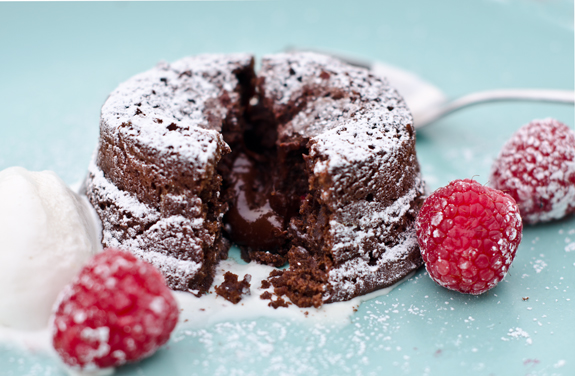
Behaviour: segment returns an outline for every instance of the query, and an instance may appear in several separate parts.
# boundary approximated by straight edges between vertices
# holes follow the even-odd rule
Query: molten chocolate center
[[[277,124],[274,114],[259,103],[247,106],[242,119],[242,134],[223,131],[224,138],[232,148],[232,152],[224,158],[219,167],[224,180],[223,193],[229,207],[224,219],[227,237],[242,249],[242,257],[247,261],[255,259],[261,262],[278,266],[287,261],[287,253],[291,247],[290,220],[299,215],[302,201],[308,194],[308,176],[305,170],[304,156],[307,152],[307,140],[292,141],[285,143],[278,141]]]
[[[280,246],[285,242],[284,219],[272,206],[274,192],[271,179],[259,173],[257,164],[242,152],[235,160],[233,166],[230,178],[233,188],[233,196],[230,208],[226,216],[226,221],[231,227],[231,237],[236,244],[250,247],[257,250],[271,250]]]

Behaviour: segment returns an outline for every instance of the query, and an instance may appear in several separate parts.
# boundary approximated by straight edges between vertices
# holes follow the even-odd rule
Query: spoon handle
[[[419,114],[414,114],[415,119],[414,124],[416,129],[421,128],[438,119],[463,108],[477,104],[489,102],[504,101],[536,101],[575,104],[575,92],[567,90],[528,89],[527,89],[501,89],[497,90],[492,90],[473,93],[466,95],[437,108],[423,112]]]

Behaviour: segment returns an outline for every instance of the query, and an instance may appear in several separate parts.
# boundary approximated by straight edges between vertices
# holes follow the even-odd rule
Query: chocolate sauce
[[[304,147],[308,141],[300,140],[286,143],[277,141],[277,123],[273,113],[260,104],[247,107],[244,117],[244,132],[240,140],[233,141],[231,145],[233,151],[219,167],[225,170],[224,194],[227,198],[229,209],[224,218],[227,234],[230,240],[242,248],[242,256],[246,261],[255,260],[267,264],[279,266],[284,264],[290,247],[288,231],[292,217],[299,215],[300,207],[308,192],[308,182],[303,155],[308,150]]]
[[[273,180],[269,177],[273,174],[263,174],[262,167],[258,165],[244,153],[240,153],[235,160],[232,168],[231,177],[233,196],[229,211],[226,215],[226,221],[231,227],[231,240],[241,246],[247,246],[255,250],[273,250],[281,246],[286,241],[285,218],[274,209],[278,207],[273,186]]]

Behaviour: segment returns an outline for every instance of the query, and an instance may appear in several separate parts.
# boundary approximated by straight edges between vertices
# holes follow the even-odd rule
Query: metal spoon
[[[379,62],[370,63],[337,54],[332,55],[349,64],[370,69],[376,74],[386,77],[391,85],[397,89],[404,98],[412,113],[414,120],[414,128],[420,129],[445,116],[466,107],[487,102],[510,101],[533,101],[561,103],[575,105],[575,91],[563,90],[531,89],[501,89],[478,92],[469,94],[450,101],[438,88],[414,74],[399,68]]]
[[[451,113],[470,106],[487,102],[510,101],[528,101],[551,102],[575,105],[575,92],[567,90],[523,89],[503,89],[478,92],[469,94],[453,100],[448,100],[442,92],[431,84],[423,80],[414,74],[376,61],[368,67],[375,73],[385,76],[391,84],[401,93],[411,110],[414,118],[414,128],[419,129]]]

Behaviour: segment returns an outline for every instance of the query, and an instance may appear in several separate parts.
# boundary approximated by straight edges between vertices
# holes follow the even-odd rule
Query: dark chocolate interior
[[[256,89],[252,86],[243,90],[243,95],[252,94],[245,102],[244,110],[240,120],[240,132],[224,128],[222,133],[226,142],[230,145],[232,152],[224,157],[218,167],[223,178],[222,194],[229,207],[224,219],[225,236],[242,249],[242,257],[247,261],[254,260],[271,265],[280,266],[286,263],[288,252],[291,246],[291,238],[289,228],[291,219],[299,216],[302,203],[308,194],[308,179],[305,167],[304,155],[307,154],[306,141],[282,143],[278,142],[277,123],[272,113],[263,104]]]
[[[224,218],[224,235],[241,249],[243,259],[248,262],[255,261],[279,267],[289,262],[291,268],[272,272],[270,281],[278,298],[269,304],[274,307],[286,304],[281,296],[285,295],[295,304],[301,307],[321,306],[328,278],[328,271],[334,263],[330,252],[324,248],[331,214],[325,206],[318,203],[316,189],[310,190],[309,175],[306,159],[308,152],[308,139],[297,137],[278,137],[278,128],[287,122],[298,112],[300,107],[294,104],[288,105],[289,110],[278,117],[266,106],[253,78],[249,81],[244,77],[239,80],[245,87],[242,91],[244,108],[237,125],[226,121],[222,130],[223,138],[233,150],[219,162],[218,169],[222,177],[222,198],[229,206]]]
[[[266,282],[272,285],[277,299],[269,304],[281,307],[283,294],[294,304],[303,307],[348,299],[392,284],[422,264],[417,245],[406,240],[424,195],[415,154],[414,134],[409,123],[404,130],[387,121],[404,121],[405,109],[398,95],[382,81],[368,72],[349,71],[335,61],[310,54],[269,57],[262,61],[262,71],[256,76],[251,58],[214,56],[214,63],[192,73],[163,66],[153,72],[165,72],[174,81],[168,85],[168,78],[147,77],[150,88],[142,86],[144,101],[127,106],[118,104],[102,113],[102,123],[97,165],[111,183],[150,208],[149,214],[142,216],[110,195],[95,169],[88,178],[87,193],[105,225],[106,241],[133,247],[145,256],[166,255],[168,260],[189,261],[201,265],[199,270],[183,269],[179,263],[153,259],[172,288],[202,293],[210,288],[218,262],[227,255],[230,239],[242,249],[244,259],[280,266],[289,261],[290,269],[275,270]],[[200,160],[205,168],[196,169],[194,161],[182,157],[170,146],[160,150],[134,136],[143,117],[162,116],[164,101],[171,101],[177,93],[183,116],[202,113],[201,129],[181,128],[175,123],[167,124],[158,118],[153,120],[167,133],[184,131],[195,136],[189,141],[214,142],[208,160]],[[384,142],[380,150],[334,167],[330,156],[346,157],[338,146],[331,154],[325,137],[337,142],[358,136],[352,123],[357,123],[365,141],[398,138],[403,144],[388,158]],[[372,215],[389,207],[413,189],[418,189],[417,197],[391,221]],[[214,85],[205,90],[206,100],[198,103],[181,95],[205,80]],[[381,256],[390,249],[403,244],[410,247],[404,259],[388,262]],[[115,125],[116,111],[130,120]],[[402,110],[384,120],[385,108],[389,111]],[[363,147],[356,142],[351,142],[352,151]],[[327,133],[338,126],[335,139]],[[378,217],[373,223],[367,223],[366,216]],[[229,78],[230,69],[238,80]],[[195,83],[195,75],[203,77]],[[374,144],[365,147],[374,150]]]

